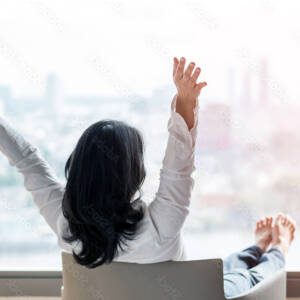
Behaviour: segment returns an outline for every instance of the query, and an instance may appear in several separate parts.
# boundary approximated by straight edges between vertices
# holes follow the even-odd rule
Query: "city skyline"
[[[224,255],[217,249],[212,252],[213,243],[212,236],[225,235],[229,238],[239,234],[244,237],[242,241],[251,240],[251,226],[257,217],[266,213],[274,213],[278,210],[288,210],[300,221],[298,198],[300,182],[298,151],[300,147],[297,129],[299,123],[297,106],[283,104],[274,99],[269,86],[260,86],[261,81],[252,79],[250,71],[244,70],[244,76],[238,77],[231,68],[229,71],[227,93],[223,98],[211,99],[203,95],[199,113],[199,135],[196,151],[196,159],[195,186],[192,199],[191,215],[188,220],[184,233],[191,244],[199,239],[209,245],[197,254],[202,255]],[[167,133],[166,128],[170,103],[174,89],[170,86],[163,86],[153,91],[151,97],[141,97],[133,94],[132,97],[77,96],[61,97],[59,80],[53,74],[49,76],[44,95],[39,98],[31,98],[27,96],[14,98],[13,93],[8,91],[14,87],[0,86],[0,102],[5,98],[6,107],[3,112],[20,132],[38,146],[50,164],[62,179],[64,162],[74,146],[83,129],[96,120],[109,117],[126,120],[141,129],[146,140],[146,154],[147,176],[144,188],[144,200],[148,202],[153,199],[157,186]],[[24,191],[22,180],[1,156],[0,161],[0,179],[1,191],[0,204],[2,208],[0,235],[5,245],[0,248],[2,255],[8,259],[6,264],[11,267],[17,263],[16,257],[21,246],[30,261],[48,258],[45,262],[58,267],[58,249],[52,234],[37,212],[28,193]],[[253,84],[257,84],[257,93],[248,94]],[[9,198],[14,198],[14,205],[9,204]],[[60,110],[61,100],[65,107]],[[18,216],[21,208],[24,215]],[[235,228],[239,221],[239,231]],[[300,248],[296,244],[295,251]],[[36,237],[40,242],[36,243]]]

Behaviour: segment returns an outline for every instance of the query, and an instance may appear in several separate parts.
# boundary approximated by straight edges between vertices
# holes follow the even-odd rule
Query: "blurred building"
[[[200,152],[211,152],[228,150],[231,146],[231,113],[230,108],[227,104],[217,103],[207,104],[204,109],[199,112],[199,127],[198,144],[198,148]]]
[[[14,107],[14,104],[12,100],[11,90],[9,86],[5,85],[0,85],[0,102],[2,107],[3,113],[7,113],[9,114],[13,111]]]
[[[61,84],[56,74],[50,73],[47,77],[46,82],[44,99],[47,107],[49,107],[51,112],[55,114],[59,113],[64,102],[64,100],[62,96],[62,93]]]

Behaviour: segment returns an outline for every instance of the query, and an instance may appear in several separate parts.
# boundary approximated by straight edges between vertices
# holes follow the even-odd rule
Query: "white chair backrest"
[[[243,294],[238,297],[230,298],[236,300],[286,300],[286,271],[283,269],[274,274],[273,276],[262,281],[255,286],[248,292]]]
[[[165,262],[154,264],[136,264],[115,262],[108,265],[104,265],[93,269],[88,269],[77,264],[74,260],[72,255],[67,253],[63,252],[62,256],[63,266],[63,278],[62,299],[65,300],[225,300],[223,285],[223,267],[222,260],[217,259],[182,262]],[[286,272],[283,270],[276,273],[272,277],[262,281],[247,293],[243,295],[230,299],[241,300],[285,300],[286,296]]]
[[[63,253],[63,300],[85,300],[89,299],[98,300],[164,300],[168,299],[173,300],[224,300],[222,261],[218,259],[214,260],[207,260],[183,262],[167,262],[152,264],[113,263],[93,269],[88,269],[78,265],[70,254]]]

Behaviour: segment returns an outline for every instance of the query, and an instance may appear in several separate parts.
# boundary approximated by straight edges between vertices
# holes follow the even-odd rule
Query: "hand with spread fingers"
[[[197,81],[201,72],[200,68],[196,66],[194,62],[191,62],[186,68],[186,61],[184,57],[179,60],[175,57],[173,67],[173,79],[177,89],[176,112],[178,112],[184,119],[189,129],[193,128],[195,120],[194,119],[194,111],[197,101],[197,99],[203,87],[204,87],[208,84],[205,82],[201,82],[197,83]]]

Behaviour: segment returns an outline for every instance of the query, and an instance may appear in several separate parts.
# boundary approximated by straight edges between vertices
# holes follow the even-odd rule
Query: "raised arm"
[[[57,179],[48,165],[42,158],[38,150],[29,143],[8,124],[6,120],[0,117],[0,150],[8,159],[11,165],[16,167],[19,172],[23,175],[25,188],[32,193],[35,204],[37,205],[42,215],[55,233],[57,234],[57,220],[62,211],[61,206],[64,190],[64,189]]]
[[[191,176],[194,169],[194,154],[197,126],[198,98],[203,87],[206,86],[206,82],[196,83],[200,74],[200,68],[195,68],[195,63],[190,63],[185,70],[185,59],[181,58],[179,62],[177,58],[174,58],[173,78],[177,89],[177,94],[174,98],[171,108],[171,116],[168,125],[169,136],[165,155],[160,175],[160,184],[156,197],[149,207],[149,214],[161,240],[173,238],[179,234],[188,213],[188,209],[193,185],[193,180]]]

